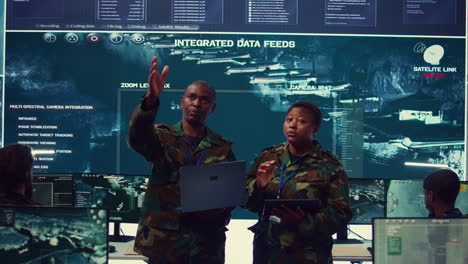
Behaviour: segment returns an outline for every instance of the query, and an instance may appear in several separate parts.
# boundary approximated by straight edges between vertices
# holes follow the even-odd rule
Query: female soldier
[[[281,144],[267,148],[263,151],[255,161],[248,174],[248,186],[249,198],[247,204],[248,209],[259,213],[259,222],[250,229],[255,233],[254,242],[254,263],[333,263],[331,254],[333,242],[332,235],[337,232],[338,228],[351,220],[352,214],[349,205],[347,176],[339,160],[329,151],[322,148],[314,138],[320,126],[321,113],[318,107],[311,103],[304,101],[295,102],[288,110],[283,126],[283,131],[287,141]],[[320,199],[320,209],[313,211],[298,207],[293,208],[282,206],[274,208],[270,216],[263,214],[264,200],[273,198],[290,199]]]

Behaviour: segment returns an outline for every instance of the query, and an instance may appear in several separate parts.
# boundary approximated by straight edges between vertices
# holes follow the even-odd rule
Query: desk
[[[115,246],[116,250],[115,252],[111,253],[109,253],[109,260],[146,260],[148,259],[144,256],[137,254],[129,254],[132,250],[129,251],[129,249],[133,249],[134,241],[135,240],[132,240],[128,242],[111,242],[110,245]]]
[[[355,244],[334,244],[332,251],[334,261],[348,261],[355,262],[368,261],[372,261],[372,257],[370,253],[367,248],[372,246],[372,242],[369,240],[362,240],[363,243]]]
[[[246,228],[255,224],[258,220],[248,220],[232,219],[228,227],[229,231],[227,231],[226,236],[225,264],[252,264],[252,249],[253,233]],[[371,240],[364,240],[364,244],[334,244],[333,251],[334,260],[337,261],[355,262],[372,260],[371,254],[367,251],[367,247],[372,247]],[[109,254],[109,264],[145,264],[146,257],[139,255],[124,255],[128,248],[133,246],[134,241],[121,243],[119,242],[111,242],[110,244],[116,247],[116,252]],[[136,234],[137,228],[137,224],[125,224],[121,226],[125,234]],[[371,226],[355,226],[359,233],[370,238],[371,230]]]
[[[372,261],[372,257],[366,247],[371,247],[372,245],[371,241],[367,240],[364,240],[363,243],[355,244],[334,244],[332,252],[334,261],[346,261],[355,262],[368,261]],[[112,260],[122,260],[131,261],[134,263],[146,263],[143,261],[148,259],[142,255],[138,255],[132,254],[127,256],[126,253],[129,253],[128,249],[133,247],[134,241],[130,241],[128,242],[111,242],[110,244],[116,247],[116,252],[112,253],[109,253],[109,257],[110,263],[118,263]],[[251,254],[251,252],[244,252],[240,254]]]

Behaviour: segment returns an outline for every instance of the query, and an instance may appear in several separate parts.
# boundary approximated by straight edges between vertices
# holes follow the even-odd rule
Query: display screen
[[[107,241],[108,229],[108,212],[103,209],[52,207],[23,207],[0,207],[0,257],[10,263],[83,263],[102,264],[107,263],[108,255],[108,245]]]
[[[144,175],[151,175],[151,166],[142,156],[129,148],[127,138],[130,116],[147,91],[148,72],[153,55],[159,57],[159,71],[165,65],[170,66],[165,89],[160,95],[160,106],[154,123],[173,125],[182,119],[180,100],[186,87],[194,81],[205,80],[217,89],[216,109],[207,119],[208,127],[232,143],[236,160],[245,160],[249,165],[266,148],[286,141],[282,129],[286,110],[296,101],[305,100],[316,104],[322,111],[321,125],[315,139],[339,158],[350,180],[351,204],[354,211],[353,223],[366,223],[385,212],[390,215],[425,214],[419,195],[405,198],[402,190],[419,188],[416,183],[390,183],[388,195],[380,180],[407,180],[422,179],[436,168],[450,168],[466,181],[465,166],[467,58],[466,33],[466,0],[401,0],[397,1],[353,0],[0,0],[0,74],[1,104],[0,141],[2,146],[18,143],[30,145],[35,153],[34,174],[74,174],[82,176],[81,192],[96,195],[88,199],[73,197],[73,202],[81,202],[81,206],[107,205],[114,220],[137,222]],[[63,184],[44,178],[34,184],[34,199],[47,206],[70,205],[69,189],[62,192]],[[247,219],[257,217],[243,209],[235,209],[233,218]],[[101,197],[112,197],[120,201],[114,203]],[[388,201],[382,206],[382,194]],[[397,201],[409,200],[405,206]],[[133,174],[137,180],[127,181]],[[129,188],[137,191],[128,195]]]
[[[462,0],[415,0],[388,1],[366,0],[274,0],[114,0],[7,0],[7,29],[14,30],[119,31],[139,31],[232,32],[245,32],[298,33],[400,35],[420,35],[465,36],[465,12],[466,2]]]
[[[5,144],[17,142],[25,143],[42,152],[35,164],[35,171],[43,173],[63,172],[146,175],[150,174],[150,167],[142,157],[127,146],[126,139],[130,115],[147,89],[147,74],[152,56],[159,56],[161,66],[170,65],[166,88],[161,95],[161,105],[155,122],[173,125],[181,119],[180,99],[186,86],[196,79],[206,80],[217,88],[217,109],[208,119],[208,126],[232,142],[237,159],[251,162],[264,148],[286,141],[281,130],[285,112],[291,104],[299,100],[308,100],[318,105],[323,113],[322,123],[316,139],[340,158],[350,178],[394,178],[403,179],[424,177],[425,171],[411,164],[433,164],[449,166],[464,178],[464,111],[465,107],[464,72],[465,41],[461,39],[364,37],[218,34],[120,34],[121,43],[113,43],[118,34],[99,33],[98,42],[90,42],[87,33],[67,33],[7,32],[6,52],[5,109]],[[426,72],[440,70],[436,78]],[[57,39],[50,44],[51,33]],[[441,64],[433,67],[428,62]]]
[[[80,207],[97,207],[109,209],[110,217],[110,221],[133,223],[138,223],[141,213],[143,198],[146,188],[147,177],[143,176],[110,175],[94,174],[79,174],[73,176],[75,188],[75,206]]]
[[[32,196],[32,200],[44,206],[74,206],[74,190],[73,179],[71,174],[42,174],[38,173],[33,175],[33,181],[32,185],[33,189]]]
[[[350,178],[348,183],[349,185],[349,194],[350,206],[352,210],[353,216],[349,224],[371,224],[374,217],[385,217],[386,193],[387,181],[383,179],[362,179]]]
[[[390,180],[387,195],[387,217],[426,217],[429,213],[425,205],[423,187],[423,180]],[[468,182],[461,182],[461,188],[454,207],[460,209],[463,214],[468,213],[468,197],[467,186]]]
[[[422,263],[468,263],[468,256],[465,249],[468,245],[468,218],[447,218],[443,219],[419,218],[385,218],[381,219],[374,219],[373,224],[373,263]]]

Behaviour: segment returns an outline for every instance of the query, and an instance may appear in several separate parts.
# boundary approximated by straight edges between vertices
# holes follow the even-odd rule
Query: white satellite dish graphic
[[[442,46],[440,45],[432,45],[425,50],[424,53],[423,57],[426,62],[432,65],[439,65],[440,61],[442,58],[444,54],[444,50]]]

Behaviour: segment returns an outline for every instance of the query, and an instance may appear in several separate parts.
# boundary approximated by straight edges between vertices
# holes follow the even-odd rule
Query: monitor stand
[[[360,244],[364,243],[360,240],[358,239],[349,239],[348,236],[348,229],[347,225],[344,225],[340,227],[337,233],[337,237],[334,241],[334,244]]]
[[[114,223],[114,228],[113,235],[110,235],[109,238],[109,242],[128,242],[135,239],[135,236],[131,236],[121,235],[120,232],[120,223],[122,222],[117,221],[113,221]]]

